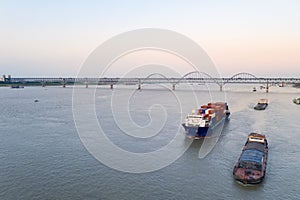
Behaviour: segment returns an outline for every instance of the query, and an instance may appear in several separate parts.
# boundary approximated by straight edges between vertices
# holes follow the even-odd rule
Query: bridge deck
[[[155,84],[168,83],[172,84],[189,83],[215,83],[219,85],[224,85],[229,83],[234,84],[265,84],[270,83],[268,84],[281,83],[300,83],[300,78],[252,78],[254,77],[246,78],[239,77],[233,78],[205,78],[207,77],[191,78],[188,77],[184,78],[167,78],[161,77],[157,78],[153,77],[146,78],[89,78],[12,78],[4,82],[16,83],[14,82],[25,83],[35,82],[44,83],[65,83],[96,84],[103,84],[107,85],[114,84],[121,84],[125,85],[138,84]]]

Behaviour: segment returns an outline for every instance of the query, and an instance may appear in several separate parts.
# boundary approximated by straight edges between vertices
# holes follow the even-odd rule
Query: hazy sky
[[[229,76],[239,72],[249,72],[259,76],[300,76],[300,1],[296,0],[266,1],[268,0],[234,1],[228,0],[224,1],[178,0],[138,0],[78,1],[73,0],[67,1],[54,0],[48,1],[32,0],[22,1],[10,0],[0,2],[0,74],[10,74],[14,76],[75,76],[81,65],[91,52],[100,44],[113,36],[123,32],[141,28],[161,28],[175,31],[187,36],[202,46],[215,63],[221,73],[225,76]]]

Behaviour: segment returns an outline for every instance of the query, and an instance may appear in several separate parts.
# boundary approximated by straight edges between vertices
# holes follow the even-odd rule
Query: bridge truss
[[[193,71],[188,73],[181,77],[167,77],[162,74],[156,73],[151,74],[144,78],[89,78],[74,78],[70,77],[66,78],[61,77],[59,78],[42,78],[38,77],[30,78],[12,78],[4,80],[4,83],[19,84],[24,84],[37,83],[43,85],[60,84],[64,86],[68,84],[85,84],[87,87],[89,84],[102,85],[110,85],[112,89],[114,85],[138,85],[138,89],[141,89],[141,86],[147,84],[171,84],[174,90],[176,85],[183,84],[217,84],[222,91],[223,86],[227,84],[260,84],[264,85],[273,84],[295,84],[300,83],[300,78],[276,78],[258,77],[250,73],[238,73],[228,78],[217,77],[213,77],[205,72]]]

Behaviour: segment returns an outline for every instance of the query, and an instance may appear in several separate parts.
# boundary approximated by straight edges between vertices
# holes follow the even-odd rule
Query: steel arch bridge
[[[181,77],[180,79],[175,82],[176,85],[180,83],[198,83],[200,82],[204,84],[205,83],[215,83],[220,86],[221,84],[221,79],[212,77],[212,76],[207,73],[198,71],[193,71],[191,72],[190,72]]]
[[[88,77],[82,78],[78,77],[74,78],[70,77],[48,78],[34,77],[12,78],[13,77],[6,78],[5,76],[0,80],[0,84],[7,84],[38,85],[62,85],[64,88],[67,84],[72,85],[84,84],[88,87],[88,84],[99,85],[110,85],[113,90],[113,85],[138,85],[138,89],[140,89],[142,84],[171,84],[174,90],[176,85],[187,83],[207,84],[208,83],[217,84],[222,91],[222,87],[227,84],[264,84],[268,86],[268,84],[282,84],[282,86],[285,84],[300,84],[300,78],[262,78],[246,72],[238,73],[228,78],[217,77],[213,77],[209,74],[205,72],[195,71],[186,73],[183,77],[168,77],[162,74],[158,73],[153,73],[144,78],[113,78],[103,77],[99,78],[93,77]]]
[[[250,73],[244,72],[240,73],[238,73],[232,76],[231,79],[242,78],[250,78],[248,77],[253,78],[257,79],[258,78],[254,75]]]
[[[153,73],[147,76],[148,77],[141,79],[143,80],[139,79],[139,84],[148,84],[163,83],[169,83],[171,82],[169,78],[164,75],[160,73]]]
[[[178,86],[180,83],[187,84],[199,83],[200,84],[214,83],[222,87],[222,81],[224,81],[220,78],[214,78],[210,75],[208,73],[197,71],[193,71],[186,74],[179,78],[169,78],[162,74],[158,73],[153,73],[149,75],[145,78],[141,80],[139,80],[138,89],[141,89],[141,85],[146,84],[156,84],[154,83],[161,84],[165,84],[167,83],[172,84],[172,87],[174,91],[177,84]]]
[[[239,73],[235,74],[229,78],[213,77],[209,74],[204,72],[197,71],[193,71],[186,74],[180,78],[169,78],[163,75],[164,74],[155,73],[151,74],[144,79],[141,83],[153,83],[151,84],[158,83],[169,83],[173,85],[173,90],[175,90],[175,86],[180,84],[181,83],[198,83],[202,84],[213,83],[217,84],[220,88],[220,91],[222,91],[224,85],[229,84],[262,84],[266,85],[267,89],[269,88],[269,84],[280,84],[289,83],[291,84],[296,83],[300,83],[300,78],[260,78],[250,73],[244,72]],[[160,78],[155,78],[152,76],[160,76]]]
[[[224,85],[230,83],[257,83],[257,84],[261,83],[261,79],[250,73],[242,72],[243,73],[238,73],[229,78],[225,79],[224,80],[223,86]]]

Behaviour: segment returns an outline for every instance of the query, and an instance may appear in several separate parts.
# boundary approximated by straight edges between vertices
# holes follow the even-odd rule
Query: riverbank
[[[28,83],[17,82],[9,83],[3,82],[1,83],[0,81],[0,87],[5,87],[22,86],[24,87],[29,86],[62,86],[63,84],[59,82],[48,82],[45,84],[46,83],[36,82],[26,82]],[[64,85],[74,85],[74,83],[67,83]],[[78,85],[77,83],[76,85]]]

